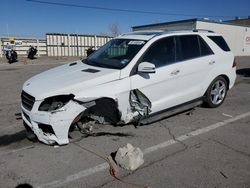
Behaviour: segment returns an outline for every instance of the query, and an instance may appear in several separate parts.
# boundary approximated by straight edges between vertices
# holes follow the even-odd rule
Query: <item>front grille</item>
[[[21,96],[22,106],[26,109],[30,111],[32,108],[34,104],[35,100],[35,98],[27,93],[23,91],[22,90]]]
[[[26,119],[31,123],[30,117],[23,111],[23,114]]]

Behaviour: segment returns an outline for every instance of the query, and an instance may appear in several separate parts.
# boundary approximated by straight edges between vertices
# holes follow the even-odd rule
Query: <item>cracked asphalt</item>
[[[145,162],[140,168],[133,172],[119,169],[118,176],[125,181],[139,184],[153,188],[171,187],[210,187],[250,188],[250,74],[250,57],[237,58],[238,77],[234,88],[230,90],[224,104],[219,108],[211,109],[196,107],[193,111],[182,113],[152,124],[138,127],[131,125],[122,126],[100,125],[94,125],[95,134],[84,138],[80,132],[73,132],[70,145],[58,147],[48,146],[38,142],[27,141],[20,117],[20,95],[22,83],[31,76],[74,59],[39,58],[26,64],[20,62],[10,65],[0,60],[0,140],[0,187],[12,188],[20,184],[27,183],[35,187],[86,187],[90,188],[111,187],[130,187],[130,185],[119,181],[110,176],[107,163],[101,156],[105,158],[111,153],[128,143],[141,148],[144,152],[144,158]]]

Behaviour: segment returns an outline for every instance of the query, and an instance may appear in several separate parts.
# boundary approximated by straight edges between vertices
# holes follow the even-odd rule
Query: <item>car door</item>
[[[176,37],[176,41],[177,41],[176,45],[178,50],[177,57],[177,61],[181,64],[181,68],[178,81],[176,84],[178,85],[177,91],[180,102],[183,103],[196,99],[200,97],[204,94],[204,82],[209,73],[213,67],[214,62],[214,56],[212,51],[202,38],[198,35],[190,34],[192,35],[184,35]]]
[[[150,100],[151,104],[151,113],[153,113],[169,108],[178,104],[178,100],[176,100],[176,95],[177,89],[176,80],[178,79],[180,70],[181,69],[180,64],[176,63],[176,52],[175,43],[176,45],[175,37],[169,37],[160,39],[152,44],[148,49],[142,56],[139,61],[139,63],[145,62],[149,62],[155,65],[155,73],[136,73],[130,77],[131,81],[131,89],[138,89]]]

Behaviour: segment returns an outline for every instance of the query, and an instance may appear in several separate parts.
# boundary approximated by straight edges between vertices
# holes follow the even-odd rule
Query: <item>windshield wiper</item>
[[[97,67],[108,68],[106,66],[91,60],[87,59],[83,60],[82,62],[88,65],[94,66]]]
[[[83,59],[82,62],[83,63],[84,63],[88,65],[92,65],[93,63],[93,62],[87,59]]]
[[[106,68],[116,69],[120,69],[120,67],[110,65],[106,64],[101,64],[103,63],[96,62],[92,60],[87,59],[83,59],[85,60],[82,60],[82,62],[88,65],[97,67]]]

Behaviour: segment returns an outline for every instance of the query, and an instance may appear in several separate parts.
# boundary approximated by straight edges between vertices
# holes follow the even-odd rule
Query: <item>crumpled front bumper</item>
[[[83,112],[86,108],[78,103],[74,101],[70,100],[66,105],[59,109],[55,111],[50,112],[38,111],[38,108],[40,104],[40,102],[35,102],[35,103],[31,111],[26,110],[22,105],[22,117],[25,122],[31,129],[40,141],[46,144],[50,145],[56,143],[60,145],[68,144],[69,142],[68,135],[69,129],[72,123],[79,114]],[[46,126],[50,128],[51,127],[50,131],[45,132],[44,130],[45,126]]]

